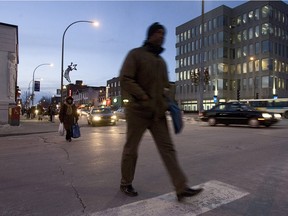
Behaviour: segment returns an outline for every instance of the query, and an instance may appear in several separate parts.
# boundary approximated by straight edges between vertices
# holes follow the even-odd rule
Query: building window
[[[224,39],[224,35],[222,31],[220,32],[218,32],[218,43],[222,43]]]
[[[255,20],[259,20],[259,9],[256,9],[255,12],[254,17],[255,15]]]
[[[216,29],[217,27],[217,19],[215,17],[213,20],[213,29]]]
[[[188,30],[187,33],[187,38],[190,39],[191,37],[191,30]]]
[[[255,28],[255,37],[258,38],[259,36],[259,28],[258,24]]]
[[[249,69],[249,72],[253,72],[254,68],[254,61],[249,61],[249,67],[248,65]]]
[[[248,13],[248,17],[249,21],[253,21],[254,17],[254,13],[255,12],[251,11]]]
[[[267,4],[266,6],[263,6],[261,11],[262,15],[262,18],[265,18],[269,16],[270,12],[270,8]]]
[[[230,51],[230,59],[235,59],[235,49],[231,48]]]
[[[208,30],[211,31],[212,29],[212,21],[210,19],[208,22]]]
[[[218,59],[221,58],[223,58],[223,48],[217,48]]]
[[[176,36],[176,43],[179,43],[180,41],[180,37],[178,33]]]
[[[246,24],[247,22],[247,14],[245,12],[243,15],[243,19],[242,20],[243,24]]]
[[[245,61],[242,66],[243,72],[245,75],[247,72],[247,63]]]
[[[241,64],[237,64],[237,68],[236,71],[237,69],[237,74],[241,74]]]
[[[249,40],[252,39],[253,39],[253,27],[249,28],[248,32],[249,30],[248,36]]]
[[[255,45],[255,53],[256,55],[260,53],[260,44],[258,41]]]
[[[249,84],[248,82],[248,88],[251,89],[254,87],[253,82],[253,78],[249,78],[249,82],[248,80]]]
[[[241,24],[241,20],[242,22],[241,16],[238,16],[237,19],[237,26],[240,26]]]
[[[243,80],[243,90],[246,90],[247,88],[247,79],[245,77]]]
[[[247,46],[243,46],[243,57],[246,57],[248,53],[247,54],[248,50],[247,52]]]
[[[255,45],[251,44],[249,46],[249,55],[252,56],[254,55],[254,46]]]
[[[237,48],[236,57],[237,58],[241,58],[241,48]]]
[[[245,30],[247,29],[243,30],[242,35],[242,37],[244,41],[247,40],[247,30]]]
[[[259,72],[260,66],[259,64],[259,60],[255,60],[255,72]]]
[[[241,32],[238,32],[237,35],[237,42],[240,43],[241,41]]]
[[[262,26],[261,31],[262,35],[268,35],[269,31],[269,24],[267,23],[263,23]]]
[[[262,78],[262,83],[261,87],[264,88],[269,88],[269,76],[262,76],[261,80]]]
[[[236,69],[235,66],[236,65],[230,65],[230,72],[231,74],[235,74]]]
[[[267,58],[263,59],[261,61],[261,67],[262,71],[268,70],[269,69],[268,64],[269,66],[269,59]]]
[[[267,40],[261,42],[261,47],[262,53],[270,52],[269,51],[269,41]]]
[[[228,65],[223,63],[219,63],[218,66],[218,70],[219,74],[226,73],[228,72]]]

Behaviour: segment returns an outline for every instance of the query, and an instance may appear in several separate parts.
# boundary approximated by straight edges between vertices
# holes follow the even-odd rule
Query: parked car
[[[125,119],[126,118],[125,115],[125,107],[124,109],[123,107],[118,109],[113,113],[117,116],[117,120],[121,119]]]
[[[248,125],[251,127],[257,127],[261,125],[268,127],[276,123],[281,120],[281,114],[275,113],[266,112],[257,110],[245,103],[239,102],[228,102],[226,103],[220,103],[213,107],[212,109],[201,112],[199,115],[200,120],[207,122],[210,126],[214,126],[217,124],[223,124],[227,125],[234,124]]]
[[[116,116],[110,108],[94,108],[88,113],[87,118],[88,124],[93,126],[98,125],[116,125],[117,118]]]

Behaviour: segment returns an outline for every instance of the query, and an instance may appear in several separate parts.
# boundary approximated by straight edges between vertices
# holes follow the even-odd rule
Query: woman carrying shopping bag
[[[77,109],[75,105],[74,103],[73,105],[73,98],[70,96],[68,96],[62,106],[60,110],[59,117],[60,123],[63,123],[66,131],[66,140],[70,142],[71,142],[72,132],[72,125],[78,122],[78,118]]]

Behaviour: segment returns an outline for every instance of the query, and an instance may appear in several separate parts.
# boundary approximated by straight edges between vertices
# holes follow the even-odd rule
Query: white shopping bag
[[[61,124],[60,122],[58,130],[60,136],[63,136],[65,132],[64,126],[62,122]]]

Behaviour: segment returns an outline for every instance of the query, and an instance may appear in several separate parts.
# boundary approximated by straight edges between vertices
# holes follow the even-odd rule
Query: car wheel
[[[270,127],[272,125],[270,124],[265,124],[266,127]]]
[[[287,120],[288,118],[288,111],[287,111],[284,113],[284,116]]]
[[[248,123],[250,127],[258,127],[259,125],[259,121],[257,119],[253,118],[251,119],[250,119]]]
[[[214,118],[209,118],[208,120],[208,124],[211,126],[215,126],[216,124],[216,119]]]

